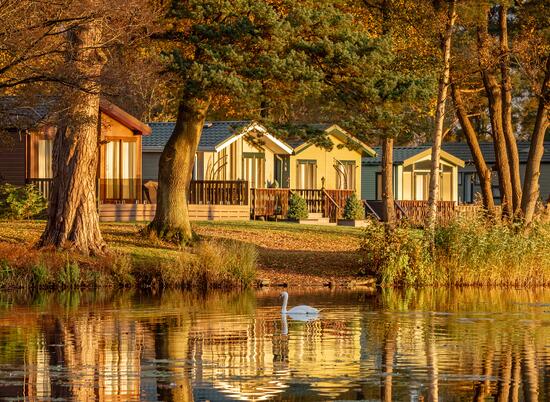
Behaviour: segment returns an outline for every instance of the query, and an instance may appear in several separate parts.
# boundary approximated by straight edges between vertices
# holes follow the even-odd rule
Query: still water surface
[[[325,400],[445,400],[550,401],[550,290],[486,290],[476,289],[368,292],[290,289],[289,305],[305,304],[324,308],[319,320],[303,322],[281,316],[277,290],[242,293],[214,293],[206,295],[174,291],[153,295],[130,291],[120,292],[43,293],[34,295],[0,293],[0,400],[147,400],[151,401],[230,400],[273,400],[296,401]]]

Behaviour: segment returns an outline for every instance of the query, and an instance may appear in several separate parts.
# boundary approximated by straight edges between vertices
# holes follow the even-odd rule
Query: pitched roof
[[[0,114],[1,128],[10,129],[31,129],[48,122],[56,112],[60,113],[59,106],[59,98],[51,96],[41,96],[34,99],[28,99],[23,97],[9,96],[4,97],[0,97]],[[148,135],[151,131],[150,127],[139,120],[119,107],[103,98],[101,98],[99,107],[102,112],[123,124],[127,127],[141,134]]]
[[[233,135],[238,129],[250,124],[250,121],[242,120],[238,121],[218,121],[206,122],[203,128],[198,148],[201,151],[214,151],[216,146]],[[148,124],[152,129],[152,133],[149,137],[144,137],[142,144],[144,152],[161,152],[171,136],[175,126],[175,122],[152,122]]]
[[[393,160],[394,164],[402,164],[406,160],[413,156],[418,154],[423,151],[429,148],[429,146],[418,146],[414,147],[393,147]],[[376,156],[371,158],[364,158],[362,162],[363,165],[380,165],[382,162],[382,147],[378,146],[373,148],[376,153]]]
[[[473,161],[469,147],[467,143],[444,143],[442,147],[445,151],[449,152],[463,160],[467,163],[473,163]],[[494,148],[493,142],[480,142],[480,148],[487,164],[492,164],[496,163]],[[527,161],[530,144],[528,141],[518,141],[518,148],[520,163],[526,163]],[[542,163],[550,163],[550,142],[544,142],[545,151],[542,159]]]
[[[460,143],[443,143],[442,149],[452,155],[462,160],[467,164],[472,164],[473,161],[469,147],[467,143]],[[394,164],[401,164],[407,159],[431,147],[430,143],[425,145],[409,147],[394,147]],[[480,147],[487,164],[492,164],[496,163],[495,156],[494,147],[492,142],[481,142]],[[520,163],[526,163],[527,161],[530,144],[528,141],[519,141],[518,144]],[[381,164],[381,146],[372,148],[377,152],[377,156],[373,158],[364,158],[362,164],[365,165],[377,165]],[[542,163],[550,163],[550,142],[544,142],[545,152],[542,159]]]
[[[251,124],[251,121],[243,120],[237,121],[216,121],[206,122],[203,128],[198,148],[199,151],[203,151],[210,152],[215,151],[218,146],[238,132],[243,128]],[[148,137],[143,138],[142,146],[144,152],[161,152],[168,141],[175,127],[175,122],[151,122],[149,124],[152,129],[152,134]],[[305,140],[296,137],[284,141],[283,147],[287,145],[294,150],[307,142]],[[369,154],[372,152],[370,148],[341,129],[339,129],[342,133],[347,135],[364,149],[364,152]],[[310,126],[320,130],[328,130],[339,126],[327,124],[314,124]]]

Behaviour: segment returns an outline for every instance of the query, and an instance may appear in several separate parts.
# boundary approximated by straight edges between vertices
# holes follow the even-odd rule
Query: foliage
[[[71,262],[68,257],[66,263],[62,269],[58,273],[58,280],[61,287],[70,288],[75,288],[79,286],[81,281],[80,274],[80,269],[78,263],[75,261]]]
[[[353,220],[361,220],[365,219],[365,207],[362,202],[357,196],[355,192],[347,198],[346,203],[344,207],[344,219]]]
[[[500,223],[489,223],[481,217],[457,220],[450,225],[437,227],[435,234],[435,251],[432,257],[426,240],[422,231],[409,228],[400,228],[387,232],[382,225],[372,225],[367,228],[361,245],[365,273],[374,273],[382,285],[410,286],[426,286],[430,285],[447,286],[483,285],[496,286],[537,286],[550,284],[550,223],[538,221],[528,232]]]
[[[287,215],[288,219],[294,220],[307,219],[309,214],[306,200],[299,195],[295,193],[293,193],[289,200],[289,207]]]
[[[0,217],[12,219],[27,219],[38,216],[46,210],[46,201],[39,190],[34,185],[30,184],[23,186],[17,186],[8,183],[0,185]]]

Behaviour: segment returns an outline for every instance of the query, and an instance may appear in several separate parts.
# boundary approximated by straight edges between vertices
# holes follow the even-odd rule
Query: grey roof
[[[34,99],[23,97],[10,96],[0,97],[0,128],[7,129],[29,129],[38,125],[47,119],[51,111],[55,109],[57,99],[53,97],[35,97]]]
[[[430,147],[426,145],[427,146],[405,147],[393,147],[393,160],[394,164],[401,164],[407,159],[423,151]],[[364,165],[377,165],[381,164],[382,160],[382,147],[373,147],[377,155],[374,157],[363,158],[362,163]]]
[[[251,122],[241,119],[240,121],[218,121],[206,122],[203,128],[199,144],[199,150],[204,151],[213,151],[216,145],[230,137],[237,131]],[[175,122],[152,122],[147,124],[153,129],[151,135],[144,137],[142,144],[144,152],[161,152],[173,132],[175,126]]]
[[[454,155],[463,160],[468,164],[473,162],[473,161],[469,147],[467,143],[444,143],[442,147],[444,150]],[[480,145],[481,150],[485,159],[486,163],[491,164],[497,163],[496,162],[493,142],[482,142]],[[530,143],[526,141],[518,141],[518,148],[520,163],[526,163],[530,146]],[[542,159],[542,163],[550,163],[550,142],[544,142],[545,152]]]
[[[467,164],[474,164],[469,147],[467,143],[445,143],[441,146],[443,150],[462,160]],[[401,164],[405,160],[431,147],[430,143],[425,145],[409,147],[394,147],[394,164]],[[492,164],[496,163],[495,156],[494,147],[492,142],[481,142],[480,147],[487,164]],[[518,144],[520,163],[526,163],[529,151],[530,143],[526,141],[519,141]],[[363,158],[362,165],[380,165],[382,156],[381,147],[372,148],[377,152],[377,156],[373,158]],[[545,152],[542,159],[542,163],[550,163],[550,142],[545,142]]]

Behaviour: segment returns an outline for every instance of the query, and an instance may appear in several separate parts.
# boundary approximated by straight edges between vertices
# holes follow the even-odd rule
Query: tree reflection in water
[[[201,294],[172,291],[155,295],[130,292],[26,293],[0,293],[0,398],[95,400],[109,401],[146,400],[321,400],[334,399],[425,400],[468,400],[527,401],[550,400],[550,313],[550,290],[443,289],[369,292],[290,289],[295,303],[316,305],[324,309],[319,320],[301,322],[280,314],[276,291]]]

